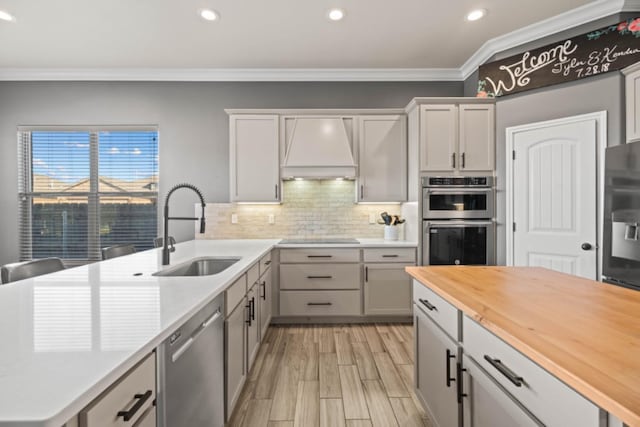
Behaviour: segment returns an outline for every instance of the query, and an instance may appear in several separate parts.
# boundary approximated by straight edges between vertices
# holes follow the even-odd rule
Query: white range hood
[[[297,117],[288,119],[285,132],[286,138],[285,158],[282,166],[281,175],[284,179],[295,178],[321,179],[338,178],[355,178],[357,166],[354,160],[353,149],[353,129],[354,121],[352,117]]]

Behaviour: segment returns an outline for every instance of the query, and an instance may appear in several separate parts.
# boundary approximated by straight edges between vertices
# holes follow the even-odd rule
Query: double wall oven
[[[422,247],[423,265],[493,265],[495,261],[495,224],[494,220],[495,194],[493,176],[469,177],[455,177],[429,176],[422,178],[422,207],[423,229]]]

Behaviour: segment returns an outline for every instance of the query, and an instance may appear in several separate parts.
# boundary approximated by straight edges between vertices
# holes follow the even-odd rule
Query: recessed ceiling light
[[[474,21],[478,20],[482,18],[487,14],[487,10],[483,9],[472,10],[466,17],[466,21]]]
[[[214,21],[219,19],[219,15],[216,11],[209,9],[201,9],[199,13],[201,17],[205,20],[210,21]]]
[[[331,9],[327,14],[328,18],[333,21],[339,21],[343,19],[345,15],[345,12],[341,9]]]
[[[11,22],[15,21],[15,20],[14,16],[13,16],[7,12],[0,10],[0,20],[8,21]]]

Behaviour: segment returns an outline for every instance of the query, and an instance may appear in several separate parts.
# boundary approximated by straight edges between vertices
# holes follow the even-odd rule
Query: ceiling
[[[584,5],[616,2],[625,3],[620,0],[453,0],[405,0],[394,2],[383,0],[111,0],[104,1],[69,0],[0,0],[0,10],[6,10],[16,17],[15,22],[0,21],[0,69],[324,69],[459,69],[489,40]],[[205,6],[219,12],[221,19],[207,23],[196,13]],[[325,15],[331,7],[340,7],[346,11],[345,20],[331,23]],[[476,22],[465,22],[465,14],[476,8],[488,9],[488,16]]]

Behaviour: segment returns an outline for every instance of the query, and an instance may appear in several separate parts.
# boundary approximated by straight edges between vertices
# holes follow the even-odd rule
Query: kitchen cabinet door
[[[481,104],[471,105],[460,104],[459,109],[459,162],[458,166],[460,171],[480,171],[493,172],[495,161],[495,109],[494,105]]]
[[[260,331],[260,341],[262,341],[266,335],[272,315],[273,296],[272,293],[272,279],[271,268],[262,276],[259,286],[259,290],[260,294],[258,298],[259,303]]]
[[[277,115],[231,115],[230,120],[230,191],[231,201],[238,202],[277,202],[281,200],[279,165],[279,121]]]
[[[463,365],[465,370],[462,375],[463,385],[463,427],[510,427],[514,426],[527,427],[538,427],[543,425],[525,408],[489,377],[477,364],[467,357],[463,357]]]
[[[364,309],[365,315],[411,315],[412,311],[412,282],[411,278],[405,271],[405,266],[414,264],[365,264],[365,271],[364,294]]]
[[[437,425],[444,427],[457,427],[459,420],[459,406],[457,400],[456,379],[456,365],[458,350],[457,345],[423,312],[419,306],[414,305],[415,361],[415,379],[416,393]]]
[[[228,421],[240,394],[246,378],[245,353],[246,346],[245,341],[245,322],[247,318],[248,311],[246,307],[246,296],[235,308],[227,318],[225,322],[226,331],[226,358],[225,369],[226,391],[226,401],[225,418]]]
[[[359,183],[358,202],[399,202],[407,200],[407,152],[406,117],[398,114],[393,116],[359,116]]]
[[[440,105],[422,105],[420,108],[420,170],[427,172],[435,171],[442,172],[452,172],[457,169],[459,162],[457,154],[458,148],[458,109],[456,105],[446,104]]]
[[[259,349],[260,337],[259,317],[258,298],[259,298],[258,291],[259,286],[256,284],[247,294],[247,308],[248,312],[247,335],[247,372],[250,372],[252,366]]]
[[[638,141],[640,141],[640,70],[632,71],[625,76],[625,91],[626,113],[626,139],[627,143]]]

